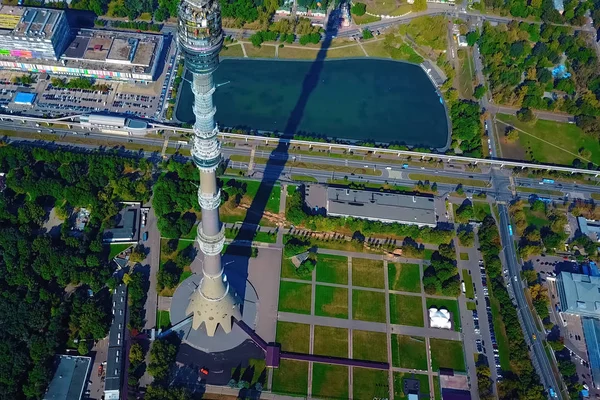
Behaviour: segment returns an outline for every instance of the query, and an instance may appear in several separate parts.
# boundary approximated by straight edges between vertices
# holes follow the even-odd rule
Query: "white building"
[[[434,328],[447,329],[452,329],[451,314],[447,309],[441,308],[439,309],[435,307],[431,307],[429,310],[429,317],[430,327]]]

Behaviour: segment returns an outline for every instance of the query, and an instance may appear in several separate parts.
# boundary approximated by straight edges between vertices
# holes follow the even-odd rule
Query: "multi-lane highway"
[[[517,309],[526,341],[530,346],[532,356],[532,360],[537,371],[546,390],[552,389],[556,391],[561,398],[563,396],[560,394],[562,386],[557,382],[548,358],[543,347],[543,340],[545,333],[538,331],[535,324],[534,317],[527,303],[523,289],[520,273],[521,269],[519,265],[512,237],[508,228],[510,223],[507,206],[503,204],[499,204],[500,224],[500,231],[506,265],[509,271],[509,277],[512,282],[514,298],[517,304]]]

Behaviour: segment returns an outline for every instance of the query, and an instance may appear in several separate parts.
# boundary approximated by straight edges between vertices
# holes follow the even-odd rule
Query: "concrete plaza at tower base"
[[[187,324],[179,329],[176,333],[182,338],[184,342],[195,348],[208,353],[221,352],[229,350],[241,345],[244,341],[248,339],[248,335],[236,324],[234,324],[230,333],[226,333],[220,325],[214,336],[208,336],[204,324],[197,330],[192,329],[191,319]],[[175,324],[183,320],[187,317],[186,312],[189,302],[190,297],[198,286],[202,277],[198,274],[194,274],[188,278],[179,286],[174,294],[170,313],[171,319]],[[242,307],[242,320],[250,327],[255,328],[257,311],[257,294],[249,283],[246,281],[245,296]]]
[[[256,258],[231,255],[223,255],[224,271],[231,286],[239,298],[243,298],[242,313],[242,320],[266,341],[270,342],[275,340],[280,262],[281,258],[281,249],[260,248]],[[182,337],[183,342],[196,349],[208,353],[214,353],[225,352],[241,345],[250,338],[234,323],[231,333],[226,334],[220,326],[214,337],[208,337],[204,325],[198,330],[191,329],[191,321],[176,332]],[[190,296],[197,286],[201,278],[201,268],[203,256],[200,252],[192,266],[195,273],[179,285],[173,296],[170,309],[171,321],[174,326],[188,317],[186,311]]]

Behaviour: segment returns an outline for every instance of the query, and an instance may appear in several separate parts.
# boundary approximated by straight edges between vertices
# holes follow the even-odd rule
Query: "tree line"
[[[86,354],[93,342],[106,336],[110,320],[110,294],[105,285],[113,271],[102,245],[102,233],[118,212],[117,202],[135,194],[136,185],[149,188],[149,165],[146,160],[128,159],[108,153],[73,153],[58,149],[26,148],[3,144],[0,148],[0,170],[7,172],[5,190],[0,193],[0,311],[2,323],[0,334],[0,391],[3,397],[15,399],[41,398],[53,373],[52,367],[54,355],[67,347],[77,348],[80,354]],[[75,236],[70,228],[71,221],[65,221],[59,231],[51,237],[43,226],[48,212],[53,207],[70,211],[79,207],[87,207],[91,212],[90,219],[82,232]],[[133,180],[121,189],[122,178]],[[69,296],[64,292],[68,286]]]

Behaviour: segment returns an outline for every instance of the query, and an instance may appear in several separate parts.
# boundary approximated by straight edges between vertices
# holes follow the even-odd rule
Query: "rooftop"
[[[583,316],[600,317],[600,277],[596,276],[591,276],[580,274],[576,274],[568,272],[561,272],[557,278],[557,283],[558,291],[561,302],[562,311],[565,312]]]
[[[162,36],[158,35],[111,31],[105,30],[97,30],[81,29],[64,53],[63,58],[69,60],[73,60],[80,59],[99,62],[108,62],[112,64],[117,64],[142,67],[147,68],[151,66],[155,58],[155,53],[162,40]]]
[[[91,361],[90,357],[59,355],[56,360],[54,377],[53,377],[43,398],[45,400],[80,400],[87,382]]]
[[[4,34],[10,34],[19,37],[26,37],[50,39],[54,33],[57,23],[64,14],[63,10],[54,9],[28,8],[9,6],[2,6],[0,9],[0,29],[4,29]]]
[[[583,318],[582,321],[584,336],[588,352],[591,372],[592,372],[592,380],[598,388],[600,385],[600,320],[589,318]]]
[[[400,194],[375,192],[359,190],[344,189],[329,187],[327,191],[327,214],[335,216],[349,216],[379,221],[432,226],[436,226],[436,218],[434,198]]]
[[[113,241],[129,241],[133,240],[136,233],[135,225],[136,221],[136,209],[127,209],[124,213],[120,214],[122,218],[118,226],[114,228],[108,229],[105,230],[103,239],[108,242]]]

